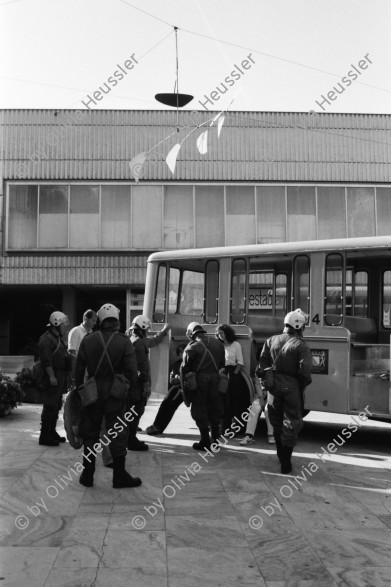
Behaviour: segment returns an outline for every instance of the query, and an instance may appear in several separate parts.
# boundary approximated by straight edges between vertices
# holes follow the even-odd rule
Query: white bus
[[[309,317],[304,337],[311,350],[313,359],[312,382],[306,393],[306,409],[356,415],[368,406],[372,416],[391,421],[390,361],[391,307],[391,236],[265,244],[169,251],[152,254],[148,260],[146,288],[143,313],[151,317],[156,331],[164,321],[172,326],[171,335],[152,357],[156,376],[155,389],[161,393],[166,389],[169,363],[174,356],[175,346],[185,341],[186,326],[193,321],[199,321],[211,337],[219,323],[228,323],[235,329],[244,351],[246,369],[253,375],[256,364],[256,357],[268,337],[283,330],[283,318],[288,311],[300,307]],[[253,390],[250,385],[248,398],[251,402]]]

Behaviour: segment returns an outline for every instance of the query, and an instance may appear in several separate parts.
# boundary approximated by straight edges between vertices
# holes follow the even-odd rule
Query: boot
[[[211,430],[211,442],[213,443],[217,443],[220,435],[220,430],[218,426],[216,427],[212,427]]]
[[[149,446],[144,442],[139,440],[136,436],[132,437],[129,437],[127,446],[128,450],[133,451],[145,451],[149,450]]]
[[[201,437],[200,441],[193,444],[193,449],[198,450],[210,449],[211,444],[209,434],[209,429],[207,428],[200,428]]]
[[[63,443],[66,442],[66,438],[62,436],[60,436],[56,430],[56,426],[58,419],[58,413],[57,415],[53,417],[51,428],[51,436],[55,438],[59,443]]]
[[[277,455],[280,462],[281,464],[282,460],[282,448],[281,437],[274,436],[275,440]]]
[[[288,474],[292,471],[291,456],[293,451],[293,447],[290,447],[282,446],[281,467],[281,473],[284,474]]]
[[[93,487],[93,480],[95,469],[95,457],[90,453],[87,460],[87,456],[83,455],[83,463],[84,469],[79,479],[79,483],[86,487]]]
[[[132,477],[125,469],[125,456],[113,458],[113,488],[128,488],[137,487],[141,485],[142,483],[141,479],[137,477]]]
[[[39,445],[52,446],[58,446],[59,442],[56,438],[52,436],[51,432],[52,428],[52,417],[48,417],[47,415],[43,415],[41,421],[41,431],[39,439]]]

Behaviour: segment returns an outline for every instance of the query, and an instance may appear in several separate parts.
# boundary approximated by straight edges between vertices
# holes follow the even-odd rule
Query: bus
[[[218,323],[227,323],[233,327],[243,348],[246,371],[253,377],[260,351],[267,338],[283,331],[283,319],[287,312],[300,307],[308,316],[304,337],[312,352],[312,383],[306,392],[305,409],[343,414],[359,414],[366,406],[373,417],[391,422],[390,355],[391,313],[391,236],[383,236],[237,246],[231,246],[159,252],[149,255],[143,313],[152,318],[153,330],[158,331],[166,321],[172,326],[171,334],[152,356],[155,390],[161,393],[167,386],[169,363],[175,358],[175,347],[186,340],[186,326],[193,321],[201,323],[209,336],[214,336]],[[248,380],[249,403],[254,397],[251,376]]]

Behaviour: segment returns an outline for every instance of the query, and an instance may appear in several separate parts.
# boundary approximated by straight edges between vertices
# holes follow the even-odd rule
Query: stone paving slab
[[[99,456],[93,488],[85,488],[78,483],[75,464],[81,461],[81,451],[74,451],[68,443],[53,448],[38,446],[40,406],[25,404],[0,421],[0,586],[8,587],[115,587],[124,585],[142,587],[263,587],[381,587],[390,585],[391,509],[391,430],[389,425],[367,422],[354,438],[327,459],[320,457],[321,447],[327,445],[349,421],[349,417],[316,413],[309,416],[294,457],[293,475],[280,475],[274,447],[267,444],[264,421],[260,421],[255,443],[246,448],[239,445],[240,437],[222,443],[217,453],[204,454],[191,448],[199,436],[188,410],[182,405],[164,435],[152,437],[139,433],[150,446],[148,453],[128,452],[127,469],[143,479],[143,484],[140,488],[115,490],[111,485],[112,471],[103,467]],[[144,428],[152,423],[160,402],[155,396],[142,419]]]

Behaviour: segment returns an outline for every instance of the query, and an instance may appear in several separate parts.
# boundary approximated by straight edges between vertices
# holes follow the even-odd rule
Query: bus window
[[[351,269],[346,270],[346,280],[345,313],[347,316],[368,317],[368,275],[367,271],[359,271],[355,272]]]
[[[165,322],[165,317],[166,295],[165,291],[166,281],[166,265],[160,265],[159,267],[154,306],[153,319],[154,322]]]
[[[203,316],[203,311],[204,279],[204,274],[202,273],[192,271],[184,270],[182,274],[180,293],[180,298],[179,313],[183,315],[190,315]]]
[[[177,313],[178,309],[178,294],[180,277],[180,273],[179,269],[173,268],[171,266],[169,274],[169,314],[173,314]]]
[[[287,312],[287,275],[282,273],[276,275],[276,281],[275,304],[275,316],[285,316]]]
[[[244,323],[245,319],[246,291],[246,261],[243,259],[235,259],[232,263],[231,292],[231,298],[230,319],[233,324],[240,324]]]
[[[310,265],[309,256],[301,255],[294,258],[294,263],[293,294],[293,309],[300,308],[309,316],[310,310]]]
[[[391,329],[391,270],[386,270],[383,274],[383,288],[382,311],[382,323],[383,327],[387,329]]]
[[[218,306],[219,284],[219,263],[214,260],[206,262],[205,281],[205,322],[213,324],[217,322],[218,316]]]
[[[326,325],[335,326],[342,324],[343,314],[342,302],[343,282],[343,257],[339,254],[331,254],[326,257],[325,270],[325,283],[324,306],[324,318]]]

